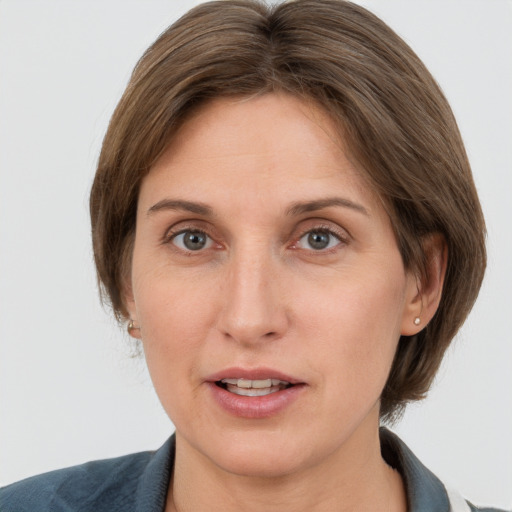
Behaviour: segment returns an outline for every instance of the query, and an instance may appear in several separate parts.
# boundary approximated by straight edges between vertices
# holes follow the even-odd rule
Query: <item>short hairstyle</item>
[[[445,237],[448,255],[445,285],[438,310],[428,325],[415,336],[401,336],[387,383],[381,395],[381,419],[393,420],[408,402],[425,397],[446,350],[476,300],[486,266],[485,225],[464,146],[454,116],[440,88],[418,57],[394,31],[368,10],[344,0],[297,0],[269,6],[258,0],[221,0],[198,5],[162,33],[137,63],[127,87],[113,115],[103,143],[90,198],[93,248],[101,294],[111,305],[119,321],[128,317],[122,294],[130,271],[140,184],[184,121],[200,106],[214,98],[229,96],[249,97],[279,91],[316,103],[334,120],[352,157],[359,163],[360,170],[387,207],[405,268],[424,279],[429,255],[424,243],[429,234],[440,233]]]

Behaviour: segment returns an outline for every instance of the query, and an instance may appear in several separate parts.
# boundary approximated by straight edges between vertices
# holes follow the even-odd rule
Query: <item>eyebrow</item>
[[[286,211],[286,216],[297,216],[306,213],[316,211],[335,206],[340,207],[349,208],[365,215],[369,216],[368,210],[361,205],[345,198],[332,197],[322,199],[293,203]],[[146,213],[149,215],[163,210],[186,211],[196,214],[206,216],[213,216],[213,209],[209,206],[203,203],[183,200],[164,199],[151,206]]]
[[[286,214],[290,216],[296,216],[301,214],[320,210],[334,206],[348,208],[368,216],[369,214],[365,207],[346,198],[334,197],[302,202],[298,202],[294,203],[287,209]]]
[[[186,211],[200,215],[207,216],[212,216],[213,212],[212,208],[207,205],[203,203],[194,202],[182,200],[164,199],[151,206],[147,212],[148,215],[164,210],[174,210],[176,211],[181,210]]]

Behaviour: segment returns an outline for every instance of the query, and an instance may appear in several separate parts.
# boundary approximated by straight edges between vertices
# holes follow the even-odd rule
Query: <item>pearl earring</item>
[[[416,326],[420,324],[421,322],[421,321],[420,317],[416,317],[414,320],[414,323]]]
[[[140,327],[135,325],[132,319],[130,319],[128,324],[127,326],[127,330],[130,335],[131,335],[132,331],[135,330],[140,330]]]

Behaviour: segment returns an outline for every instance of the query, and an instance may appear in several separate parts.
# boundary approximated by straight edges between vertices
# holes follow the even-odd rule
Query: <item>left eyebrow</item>
[[[368,216],[369,214],[365,207],[348,199],[336,197],[327,198],[302,202],[298,202],[294,203],[286,210],[286,214],[290,216],[294,216],[323,209],[334,206],[348,208]]]

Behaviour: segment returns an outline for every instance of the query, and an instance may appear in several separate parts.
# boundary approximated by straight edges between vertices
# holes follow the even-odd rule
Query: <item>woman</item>
[[[268,8],[253,2],[221,2],[194,9],[161,36],[142,58],[113,117],[105,139],[91,196],[93,242],[99,279],[118,317],[127,321],[129,334],[142,341],[151,376],[162,405],[176,426],[176,436],[158,451],[66,470],[4,489],[1,504],[8,509],[26,509],[159,510],[440,510],[471,510],[461,498],[447,493],[440,481],[420,464],[400,440],[378,425],[399,415],[406,402],[425,396],[447,347],[475,301],[485,268],[484,224],[464,149],[450,110],[435,82],[414,54],[391,30],[363,9],[339,1],[304,1]]]

